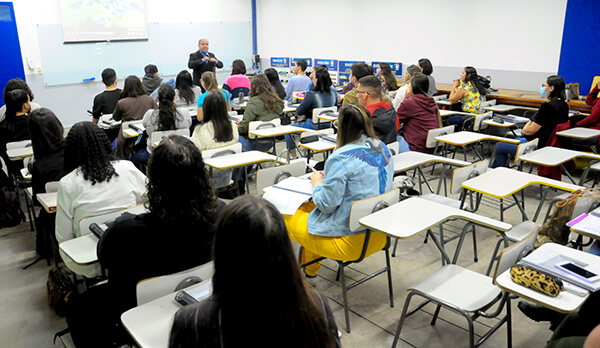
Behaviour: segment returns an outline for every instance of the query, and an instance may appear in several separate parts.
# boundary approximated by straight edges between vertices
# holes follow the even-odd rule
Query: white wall
[[[61,120],[65,126],[84,120],[91,120],[86,112],[92,105],[93,97],[104,89],[104,85],[100,82],[54,86],[45,87],[43,79],[43,62],[41,62],[36,29],[36,24],[54,24],[61,23],[59,8],[59,0],[14,0],[13,2],[27,82],[34,93],[36,102],[54,111]],[[227,21],[251,21],[252,17],[251,4],[248,0],[146,0],[148,22],[175,22],[179,23],[194,22]],[[197,42],[181,42],[188,47],[190,53],[197,50]],[[30,54],[35,64],[33,69],[28,69],[27,58]],[[222,81],[227,73],[218,73],[217,77]],[[118,87],[122,87],[121,80]],[[101,70],[106,67],[97,67]],[[187,60],[187,56],[181,59]]]
[[[498,71],[539,73],[542,78],[548,74],[557,72],[558,68],[567,0],[394,0],[373,0],[369,1],[349,0],[259,0],[257,5],[258,37],[258,50],[262,57],[299,56],[347,60],[386,61],[401,61],[405,67],[416,62],[419,58],[428,57],[441,77],[434,72],[439,83],[451,81],[448,68],[453,68],[452,78],[459,77],[462,67],[469,65],[474,66],[481,72],[493,70],[499,76]],[[534,84],[538,86],[541,81],[536,80]]]

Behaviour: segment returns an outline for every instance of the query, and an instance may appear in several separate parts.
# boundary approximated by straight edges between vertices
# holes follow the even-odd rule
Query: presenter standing
[[[209,42],[207,38],[203,38],[199,40],[198,46],[199,50],[196,52],[190,54],[188,63],[188,67],[193,70],[193,83],[198,86],[202,88],[202,92],[205,92],[201,85],[200,80],[201,76],[204,72],[209,71],[215,72],[215,68],[223,68],[223,62],[218,60],[212,52],[208,52],[209,46]]]

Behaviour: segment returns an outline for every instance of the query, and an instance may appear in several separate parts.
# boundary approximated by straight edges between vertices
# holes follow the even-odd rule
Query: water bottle
[[[244,95],[242,91],[240,91],[239,96],[239,102],[240,104],[243,103],[244,99]]]

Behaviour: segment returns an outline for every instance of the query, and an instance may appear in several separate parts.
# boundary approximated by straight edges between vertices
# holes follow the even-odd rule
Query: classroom
[[[291,64],[277,68],[284,80],[293,74],[295,60],[306,59],[312,72],[319,61],[335,62],[333,85],[341,85],[352,62],[364,62],[370,66],[378,62],[400,63],[396,78],[403,82],[407,68],[425,57],[431,61],[438,92],[437,106],[443,118],[455,111],[440,94],[453,94],[453,83],[467,66],[476,67],[478,76],[490,77],[487,100],[491,102],[487,131],[478,131],[484,141],[504,139],[504,129],[492,108],[507,104],[516,105],[514,115],[529,117],[545,101],[539,91],[549,87],[546,79],[554,74],[563,77],[571,97],[565,107],[582,117],[594,112],[585,99],[599,81],[593,79],[600,75],[600,46],[590,43],[600,15],[600,3],[589,0],[433,0],[429,1],[283,0],[225,0],[173,1],[141,0],[147,25],[147,39],[123,41],[63,42],[61,5],[68,0],[16,0],[0,3],[0,28],[11,25],[0,37],[17,50],[21,57],[0,57],[2,86],[15,76],[24,79],[35,96],[35,103],[53,112],[66,131],[79,122],[93,120],[90,113],[95,96],[104,91],[101,72],[110,66],[116,70],[116,87],[123,89],[128,75],[144,76],[147,65],[156,65],[160,79],[175,81],[180,71],[188,69],[188,55],[198,51],[200,38],[210,41],[209,51],[224,65],[213,74],[220,87],[232,73],[233,60],[243,59],[251,80],[281,59]],[[529,172],[537,177],[541,166],[526,149],[520,168],[488,170],[498,156],[493,142],[463,155],[459,143],[438,141],[441,146],[455,151],[453,158],[439,160],[441,165],[405,166],[395,159],[391,173],[410,176],[420,194],[447,192],[448,197],[464,199],[460,191],[478,194],[476,212],[448,216],[414,234],[416,238],[398,237],[399,231],[387,232],[381,218],[361,219],[359,224],[391,237],[391,270],[394,306],[390,306],[387,276],[379,276],[342,295],[337,262],[325,259],[316,279],[308,281],[327,300],[343,347],[469,347],[468,322],[462,314],[430,304],[401,321],[402,308],[412,296],[412,288],[431,274],[454,263],[467,270],[485,274],[497,243],[511,229],[530,219],[541,226],[549,209],[562,195],[597,184],[596,145],[589,142],[575,168],[556,163],[558,181],[541,177],[507,194],[483,193],[476,176],[464,177],[461,190],[452,190],[453,169],[481,164],[491,173],[497,174],[494,190],[502,191],[514,173]],[[44,259],[22,270],[37,257],[34,225],[30,216],[17,226],[0,228],[0,265],[1,272],[0,307],[5,318],[0,326],[0,346],[31,347],[75,347],[68,334],[53,341],[54,334],[68,327],[65,318],[57,315],[46,303],[46,283],[51,266]],[[510,332],[505,322],[481,347],[544,347],[553,335],[548,322],[530,320],[517,306],[523,299],[555,309],[560,307],[497,285],[498,293],[510,294]],[[347,267],[347,281],[354,281],[386,266],[386,256],[381,251]],[[409,213],[419,205],[409,197],[393,217],[413,229],[421,229],[420,213]],[[243,168],[245,191],[260,199],[262,185],[254,169]],[[476,342],[500,321],[481,317],[474,327]],[[164,332],[161,343],[146,343],[129,331],[139,347],[162,347],[169,334]],[[435,237],[444,232],[458,237],[444,248]],[[256,285],[243,284],[239,289],[271,283],[263,279],[269,274],[255,274]],[[284,141],[273,142],[274,156],[287,149]],[[221,169],[215,159],[203,161],[212,170]],[[314,152],[312,159],[326,161],[327,154]],[[234,112],[248,105],[231,100]],[[404,323],[397,344],[395,338],[400,321]],[[198,124],[193,106],[191,131]],[[577,84],[579,95],[573,96],[570,84]],[[24,215],[26,202],[24,191],[20,193]],[[292,241],[296,260],[300,243]],[[157,319],[157,323],[172,320],[173,312],[166,318]],[[249,264],[237,261],[241,273]],[[576,312],[584,300],[567,312]],[[422,299],[415,295],[411,308]],[[471,233],[464,221],[474,223]],[[437,209],[424,203],[423,210]],[[583,259],[596,261],[586,252]],[[350,61],[347,71],[340,67]],[[303,174],[311,171],[302,165]],[[594,209],[591,201],[586,212]],[[220,199],[228,205],[232,199]],[[93,1],[77,1],[84,5]]]

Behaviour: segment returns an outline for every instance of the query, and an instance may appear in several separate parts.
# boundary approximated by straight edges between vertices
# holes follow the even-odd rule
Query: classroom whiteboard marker
[[[83,83],[84,82],[94,81],[95,79],[95,77],[93,77],[89,78],[83,79]]]

